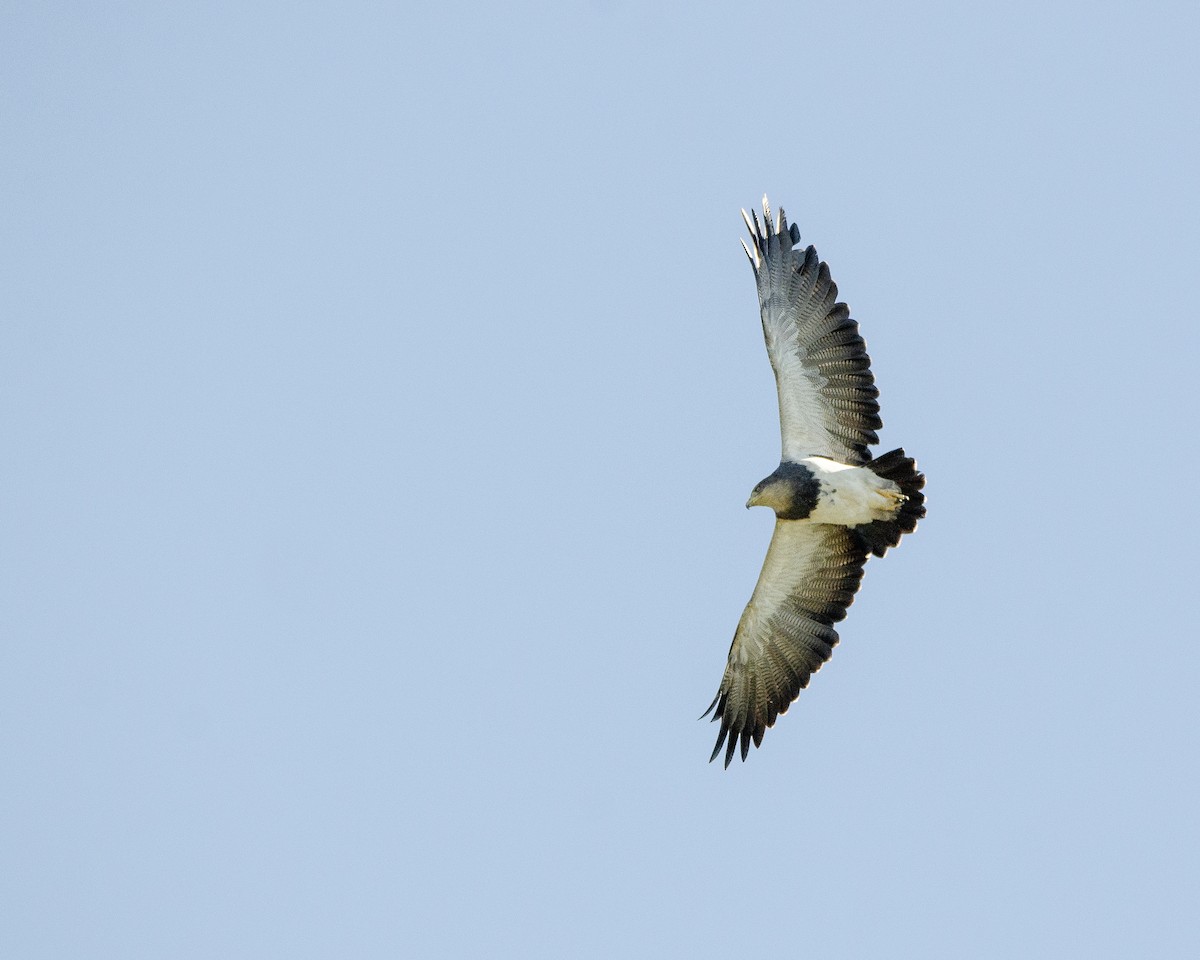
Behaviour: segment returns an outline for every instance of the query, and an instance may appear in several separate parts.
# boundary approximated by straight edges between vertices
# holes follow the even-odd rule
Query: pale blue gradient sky
[[[14,4],[0,12],[1,251],[0,686],[4,887],[0,955],[13,958],[620,957],[1192,957],[1200,953],[1196,459],[1197,265],[1200,260],[1200,12],[1191,4],[352,4]],[[833,660],[744,766],[706,765],[715,727],[694,720],[711,698],[770,535],[770,513],[742,509],[749,489],[779,458],[774,398],[737,211],[768,191],[818,247],[865,332],[883,395],[883,448],[903,444],[929,473],[929,520],[892,555],[871,564]]]

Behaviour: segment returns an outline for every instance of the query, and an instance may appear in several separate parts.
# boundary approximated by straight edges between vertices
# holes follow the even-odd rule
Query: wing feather
[[[745,249],[755,271],[764,335],[778,389],[783,459],[795,461],[816,454],[857,466],[870,461],[868,447],[879,442],[876,431],[882,426],[875,384],[864,342],[846,304],[837,301],[837,287],[813,246],[795,249],[801,235],[794,225],[789,226],[782,208],[773,222],[769,206],[764,196],[764,221],[760,224],[757,214],[742,212],[753,243]]]
[[[710,761],[725,747],[725,766],[739,749],[745,761],[751,739],[759,747],[765,732],[806,687],[811,676],[829,659],[839,637],[832,625],[843,620],[860,584],[868,550],[848,527],[778,519],[760,577],[735,633],[721,685],[709,711],[722,724]]]

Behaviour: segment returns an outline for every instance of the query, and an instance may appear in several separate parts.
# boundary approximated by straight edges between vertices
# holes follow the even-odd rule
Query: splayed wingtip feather
[[[725,742],[729,729],[727,726],[723,725],[709,760],[710,763],[715,760]],[[726,766],[729,764],[726,761]]]
[[[756,254],[752,252],[750,247],[746,244],[744,240],[740,240],[741,244],[752,266],[757,269],[759,265]]]
[[[743,208],[741,210],[741,214],[747,228],[751,235],[757,239],[757,235],[754,224],[752,222],[750,214]]]

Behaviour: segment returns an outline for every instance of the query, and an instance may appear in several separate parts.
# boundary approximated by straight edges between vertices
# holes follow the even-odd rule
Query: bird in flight
[[[754,269],[767,352],[776,377],[782,438],[780,467],[754,487],[746,507],[763,505],[776,511],[775,528],[758,582],[736,629],[718,694],[704,715],[721,724],[710,762],[725,748],[724,766],[728,767],[737,748],[745,761],[751,741],[758,748],[764,735],[828,659],[839,638],[833,625],[842,620],[858,589],[868,556],[882,556],[924,517],[924,476],[901,448],[872,459],[868,447],[878,443],[877,431],[882,425],[869,355],[846,304],[837,301],[838,289],[813,246],[799,247],[800,233],[780,209],[774,220],[764,195],[763,221],[742,211],[752,243],[743,245]]]

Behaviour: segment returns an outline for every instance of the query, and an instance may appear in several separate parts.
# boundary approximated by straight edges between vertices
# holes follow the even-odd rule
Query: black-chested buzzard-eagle
[[[901,448],[872,459],[868,447],[879,442],[876,432],[882,425],[874,380],[864,342],[846,304],[837,301],[837,288],[812,245],[800,249],[798,227],[788,224],[782,208],[774,220],[765,196],[762,221],[742,211],[753,244],[743,245],[754,269],[766,346],[777,382],[783,454],[779,468],[755,487],[747,504],[773,507],[778,518],[760,577],[736,630],[719,690],[708,710],[721,727],[710,761],[724,748],[727,768],[739,744],[742,759],[806,687],[812,675],[826,662],[839,638],[833,624],[842,620],[860,584],[868,555],[882,556],[924,517],[924,476]]]

